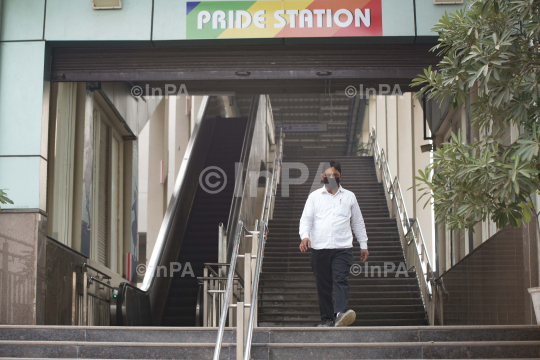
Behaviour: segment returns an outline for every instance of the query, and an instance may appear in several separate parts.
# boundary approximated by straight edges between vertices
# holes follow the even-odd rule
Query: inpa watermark
[[[187,277],[185,276],[195,277],[193,269],[189,261],[184,264],[177,262],[172,262],[168,265],[155,266],[155,277],[173,277],[175,273],[180,273],[180,277]],[[147,268],[146,264],[137,264],[136,270],[137,274],[141,276],[145,275]]]
[[[165,97],[166,99],[170,96],[189,96],[187,88],[185,84],[181,84],[178,86],[175,84],[165,84],[163,88],[159,87],[151,88],[148,83],[144,88],[138,85],[136,85],[131,88],[131,92],[132,96],[137,97],[145,96],[150,97]]]
[[[326,162],[320,162],[317,169],[314,177],[310,176],[310,172],[308,166],[301,162],[282,162],[280,183],[281,187],[280,197],[289,197],[291,187],[302,185],[311,180],[310,193],[315,190],[321,187],[322,182],[319,175],[323,173]],[[241,192],[245,190],[242,186],[235,188],[234,197],[257,197],[260,177],[264,178],[263,183],[277,181],[277,179],[273,179],[273,172],[265,170],[261,171],[251,170],[244,170],[242,162],[235,162],[235,180],[244,173],[248,174],[245,178],[247,190],[245,194]],[[217,194],[224,190],[228,181],[227,172],[217,166],[209,166],[202,170],[199,176],[199,184],[202,190],[210,194]],[[299,172],[299,176],[292,176],[292,174]]]
[[[389,275],[393,276],[397,278],[404,274],[404,277],[409,277],[409,273],[404,262],[400,262],[398,266],[393,262],[384,262],[383,267],[379,266],[370,266],[367,261],[362,265],[354,263],[350,268],[350,273],[355,276],[359,276],[363,273],[365,277],[388,277]]]
[[[358,89],[353,85],[349,85],[345,90],[345,95],[350,98],[358,97],[361,99],[372,97],[379,95],[403,96],[403,93],[399,84],[395,84],[393,87],[388,84],[379,84],[378,89],[374,87],[369,87],[364,89],[364,85],[360,84]]]

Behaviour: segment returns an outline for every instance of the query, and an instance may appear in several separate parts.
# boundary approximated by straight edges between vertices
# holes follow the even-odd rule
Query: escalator
[[[218,226],[220,222],[226,224],[228,219],[234,192],[235,163],[240,161],[243,140],[247,122],[247,118],[221,118],[209,120],[215,123],[208,152],[204,164],[205,169],[215,165],[213,170],[203,171],[203,186],[208,173],[217,172],[217,168],[224,170],[227,181],[223,189],[215,194],[207,191],[199,184],[197,188],[181,250],[177,260],[183,269],[189,263],[196,276],[183,275],[184,271],[175,272],[169,292],[161,326],[195,326],[196,322],[195,312],[199,287],[197,277],[203,276],[204,263],[218,263]],[[204,185],[211,192],[221,189],[221,185],[215,176],[209,176],[210,185]],[[212,184],[216,184],[215,189],[210,188]]]
[[[233,196],[235,192],[242,194],[253,139],[259,101],[259,96],[253,96],[248,117],[225,117],[216,97],[205,97],[193,131],[176,181],[174,190],[149,262],[142,287],[138,288],[127,282],[119,286],[116,304],[113,308],[112,325],[123,326],[196,326],[197,299],[199,288],[197,278],[203,276],[204,263],[218,263],[218,223],[226,224],[226,236],[236,231],[242,197]],[[222,188],[224,174],[227,182]],[[241,163],[237,170],[235,163]]]

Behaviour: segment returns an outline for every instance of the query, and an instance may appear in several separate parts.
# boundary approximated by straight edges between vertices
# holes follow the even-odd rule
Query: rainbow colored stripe
[[[309,1],[209,1],[187,2],[186,13],[186,39],[255,38],[323,37],[363,37],[382,36],[382,19],[381,0],[313,0]],[[251,23],[243,29],[236,20],[239,12],[248,12],[251,17]],[[369,12],[369,19],[367,23],[362,21],[358,22],[355,13],[358,8],[366,17]],[[288,12],[298,10],[298,15],[287,14],[280,16],[275,15],[276,11]],[[344,26],[350,18],[351,13],[354,19],[348,26]],[[239,23],[247,23],[247,19],[244,15]],[[281,22],[286,22],[285,27],[277,27]],[[258,27],[254,21],[259,13]],[[341,13],[336,20],[336,14],[339,10]],[[295,16],[292,25],[290,19]],[[265,16],[260,18],[263,10]],[[328,13],[332,14],[329,19]],[[321,15],[323,9],[325,13]]]

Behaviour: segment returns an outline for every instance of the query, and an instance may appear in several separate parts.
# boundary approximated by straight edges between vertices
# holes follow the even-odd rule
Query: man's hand
[[[361,253],[360,258],[362,262],[364,262],[368,259],[369,255],[369,253],[367,249],[361,249]]]
[[[311,242],[309,238],[303,238],[299,246],[300,250],[303,252],[307,251],[310,247],[311,249]]]

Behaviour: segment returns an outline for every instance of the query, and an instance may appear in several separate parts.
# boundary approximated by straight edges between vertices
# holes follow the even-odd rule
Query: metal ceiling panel
[[[420,44],[409,45],[401,44],[383,45],[360,44],[356,45],[274,45],[173,47],[107,48],[81,48],[59,47],[52,49],[52,81],[117,81],[140,82],[191,81],[232,81],[243,82],[255,79],[260,87],[260,81],[293,80],[345,80],[360,79],[364,82],[378,83],[382,79],[391,80],[385,82],[408,83],[428,66],[437,64],[439,60],[435,53],[429,52],[432,45]]]

